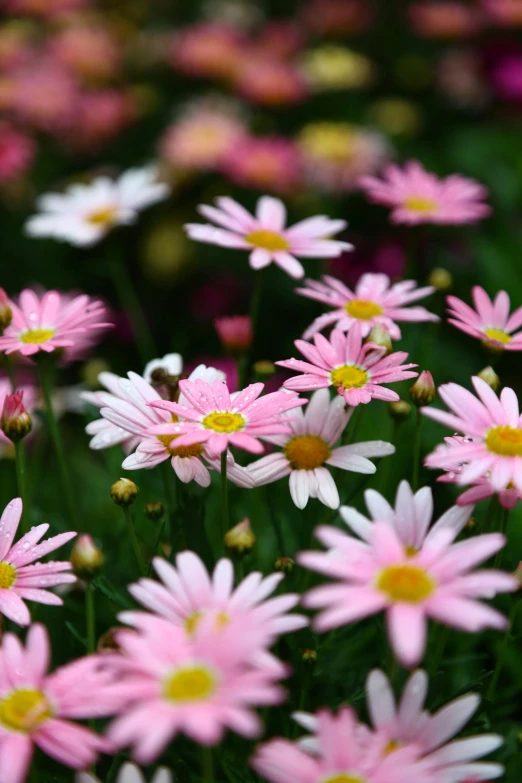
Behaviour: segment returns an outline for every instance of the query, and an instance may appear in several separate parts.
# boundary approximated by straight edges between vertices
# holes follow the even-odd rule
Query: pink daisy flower
[[[345,220],[332,220],[325,216],[316,216],[302,221],[286,229],[286,208],[280,200],[264,195],[258,200],[255,217],[230,197],[221,197],[216,200],[217,208],[201,204],[198,209],[202,215],[217,224],[218,228],[209,224],[189,224],[185,226],[189,237],[194,240],[215,245],[250,251],[249,264],[254,269],[261,269],[273,262],[295,279],[304,276],[304,269],[296,257],[331,258],[354,248],[348,243],[330,238],[347,226]]]
[[[396,401],[400,398],[397,393],[381,385],[385,383],[397,382],[418,376],[410,370],[417,364],[401,364],[409,355],[405,352],[394,352],[386,356],[386,348],[370,343],[363,343],[360,322],[355,322],[346,336],[340,329],[333,329],[329,339],[320,334],[313,335],[314,345],[302,340],[296,340],[294,344],[308,361],[306,362],[292,358],[288,360],[275,362],[279,365],[304,374],[285,381],[283,388],[298,391],[308,391],[323,387],[334,386],[339,394],[343,396],[346,404],[352,406],[369,403],[372,398],[388,401]]]
[[[248,738],[256,737],[261,732],[261,723],[252,708],[279,703],[284,699],[285,693],[276,683],[282,672],[271,667],[257,668],[244,663],[253,647],[253,640],[232,625],[216,635],[213,617],[203,618],[191,637],[183,629],[162,618],[141,616],[139,631],[121,630],[116,634],[120,652],[111,658],[119,683],[112,688],[114,699],[119,697],[121,713],[109,728],[108,739],[116,748],[132,745],[133,759],[142,764],[153,762],[177,734],[182,732],[199,744],[214,745],[220,742],[227,728]]]
[[[274,783],[362,783],[401,783],[409,780],[418,783],[434,783],[428,764],[416,760],[416,753],[409,747],[405,746],[391,753],[385,752],[388,741],[385,732],[370,732],[358,722],[352,709],[344,707],[335,715],[325,709],[318,711],[316,720],[317,740],[314,753],[310,753],[296,742],[283,739],[275,739],[258,747],[251,763],[260,776]]]
[[[458,174],[454,174],[442,179],[424,169],[422,165],[416,161],[408,161],[402,169],[394,164],[385,168],[383,180],[372,176],[361,177],[360,186],[365,190],[370,201],[392,207],[391,221],[395,223],[419,224],[424,223],[447,224],[467,224],[476,222],[488,216],[492,210],[484,201],[488,194],[487,188],[475,181]]]
[[[303,334],[303,339],[308,340],[316,333],[333,324],[346,333],[356,323],[360,323],[362,336],[366,338],[377,324],[386,328],[393,340],[401,339],[401,332],[395,321],[419,322],[426,321],[438,321],[439,317],[422,307],[407,307],[405,306],[432,293],[435,289],[431,286],[416,288],[415,280],[407,280],[392,285],[389,277],[384,274],[367,273],[360,277],[353,291],[338,279],[327,275],[323,276],[321,282],[309,279],[305,281],[305,287],[296,289],[296,293],[323,303],[335,308],[332,312],[319,316]]]
[[[295,394],[282,391],[272,392],[259,399],[264,387],[262,383],[251,384],[241,391],[230,395],[227,385],[224,381],[217,380],[211,385],[202,380],[181,380],[179,386],[188,404],[182,404],[163,400],[150,402],[151,407],[161,409],[185,420],[150,428],[149,434],[162,436],[171,435],[177,447],[189,447],[197,443],[203,443],[211,457],[219,455],[231,445],[253,453],[260,453],[264,450],[258,438],[288,433],[291,425],[280,415],[306,403]]]
[[[50,605],[63,605],[62,599],[46,590],[50,587],[76,581],[75,577],[68,572],[72,569],[71,563],[58,561],[45,563],[39,562],[40,558],[60,547],[76,536],[75,532],[63,533],[53,537],[42,543],[38,543],[49,528],[49,524],[42,524],[34,527],[15,544],[13,543],[22,515],[22,499],[16,498],[7,505],[0,519],[0,613],[21,626],[29,625],[31,618],[24,599]]]
[[[307,505],[309,497],[317,498],[328,507],[336,510],[340,501],[336,484],[327,466],[335,467],[359,473],[373,473],[377,470],[367,457],[380,457],[392,454],[396,451],[392,444],[380,440],[335,447],[351,416],[351,411],[346,408],[344,399],[338,396],[331,401],[328,389],[320,389],[313,394],[303,414],[302,409],[296,409],[295,416],[289,423],[292,432],[266,439],[281,447],[281,451],[266,456],[248,466],[248,470],[258,486],[271,483],[289,475],[290,494],[295,505],[300,509]]]
[[[447,297],[449,315],[448,322],[464,332],[483,341],[485,345],[495,350],[522,350],[522,331],[515,335],[511,334],[522,325],[522,307],[518,308],[510,316],[510,302],[509,295],[504,291],[499,291],[492,301],[482,287],[474,286],[472,292],[475,310],[456,297],[452,296]]]
[[[26,779],[35,746],[65,766],[83,770],[96,761],[99,753],[108,749],[107,742],[85,727],[72,721],[105,716],[113,711],[107,688],[112,676],[101,668],[101,656],[88,656],[69,663],[48,674],[50,651],[47,632],[41,624],[35,624],[28,630],[25,650],[18,638],[10,633],[4,635],[0,649],[0,769],[5,783],[23,783]]]
[[[55,291],[48,291],[40,296],[30,289],[26,289],[20,293],[18,304],[10,302],[13,315],[12,321],[0,338],[0,351],[10,354],[17,351],[24,356],[33,356],[41,351],[49,353],[62,349],[73,349],[79,345],[86,346],[86,337],[91,344],[90,331],[104,329],[113,325],[99,321],[105,312],[105,307],[101,302],[84,295],[73,298]]]
[[[297,558],[301,565],[337,579],[336,583],[315,588],[305,595],[304,606],[322,609],[315,621],[316,630],[322,631],[347,624],[382,611],[386,612],[390,642],[397,658],[406,667],[417,666],[425,650],[428,618],[470,632],[478,632],[488,627],[503,629],[507,626],[506,618],[496,610],[481,603],[476,599],[493,597],[500,592],[514,591],[520,587],[518,581],[512,576],[496,570],[473,572],[473,568],[503,547],[506,539],[500,534],[481,535],[458,543],[453,542],[471,510],[463,509],[452,510],[441,518],[428,534],[427,530],[429,523],[421,503],[428,495],[413,497],[402,484],[404,499],[398,498],[396,511],[391,520],[385,516],[390,513],[386,506],[378,514],[378,521],[372,523],[352,509],[343,509],[343,520],[358,535],[359,539],[328,526],[321,526],[315,531],[319,540],[330,549],[327,553],[303,552]],[[373,493],[370,501],[382,503]]]
[[[504,388],[499,398],[486,382],[475,376],[472,381],[479,399],[466,389],[454,383],[443,384],[439,389],[439,395],[452,412],[447,412],[428,407],[421,409],[422,413],[471,439],[460,442],[453,441],[443,449],[437,449],[427,457],[425,463],[428,467],[454,471],[456,465],[466,465],[458,472],[456,483],[460,485],[469,484],[487,475],[493,488],[498,492],[509,487],[522,491],[522,419],[520,415],[517,396],[511,388]]]

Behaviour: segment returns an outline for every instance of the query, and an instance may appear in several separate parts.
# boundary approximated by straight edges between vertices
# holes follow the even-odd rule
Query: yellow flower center
[[[178,435],[159,435],[155,437],[165,446],[165,448],[171,456],[176,456],[183,458],[197,457],[201,455],[203,449],[202,444],[198,443],[187,446],[173,447],[170,446],[173,440],[182,436]]]
[[[89,214],[86,219],[88,223],[95,225],[108,227],[115,224],[118,212],[117,208],[110,206],[109,207],[101,208]]]
[[[36,344],[40,344],[46,342],[52,338],[55,334],[55,330],[51,329],[41,328],[37,328],[35,329],[31,329],[21,334],[20,338],[23,343]]]
[[[484,333],[489,339],[502,344],[506,345],[510,343],[512,339],[510,335],[503,331],[495,328],[488,328],[484,329]]]
[[[371,301],[358,299],[348,300],[344,306],[345,311],[354,318],[362,320],[369,320],[374,317],[380,315],[384,312],[381,306]]]
[[[283,451],[293,470],[312,470],[323,465],[330,456],[331,452],[327,443],[322,439],[313,435],[301,435],[293,438],[287,442]]]
[[[219,433],[230,433],[240,431],[245,426],[245,418],[240,414],[227,411],[223,412],[217,411],[206,415],[202,421],[203,426],[207,429],[212,429]]]
[[[486,435],[485,442],[486,448],[492,453],[507,457],[513,457],[515,456],[522,457],[522,429],[520,429],[506,425],[491,428]]]
[[[8,729],[28,734],[53,715],[52,710],[44,693],[37,690],[23,688],[15,690],[0,701],[0,724]]]
[[[330,376],[332,384],[336,387],[341,387],[345,389],[358,388],[364,387],[368,381],[368,374],[362,369],[356,366],[350,365],[343,365],[332,370]]]
[[[376,583],[377,588],[387,595],[394,602],[420,603],[433,593],[436,586],[434,581],[423,568],[417,566],[404,564],[385,567],[380,573]]]
[[[324,779],[321,783],[366,783],[366,779],[357,774],[346,773],[339,773]]]
[[[164,695],[169,701],[176,702],[193,702],[206,700],[214,691],[216,687],[216,678],[214,674],[206,668],[198,665],[194,665],[181,668],[174,671],[166,680],[164,684]]]
[[[189,636],[193,635],[198,627],[201,620],[205,616],[206,612],[202,610],[196,610],[186,618],[184,626]],[[222,630],[229,624],[231,619],[227,613],[222,611],[220,611],[215,613],[214,620],[214,631],[219,632]]]
[[[8,563],[4,562],[0,562],[0,589],[9,589],[12,587],[16,580],[17,573],[15,567]]]
[[[405,200],[404,205],[410,210],[415,212],[424,213],[430,213],[436,211],[438,204],[433,200],[428,198],[412,196]]]
[[[278,251],[285,251],[289,249],[289,242],[280,234],[268,230],[260,229],[252,232],[245,236],[245,240],[256,247],[268,250],[273,252]]]

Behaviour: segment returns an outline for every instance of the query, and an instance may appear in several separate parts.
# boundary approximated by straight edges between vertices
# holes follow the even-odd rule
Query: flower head
[[[140,169],[129,169],[115,181],[105,177],[96,178],[89,184],[73,184],[64,194],[52,193],[39,197],[38,206],[41,212],[29,220],[26,225],[27,234],[34,237],[49,237],[68,242],[78,246],[91,246],[102,240],[114,226],[133,223],[143,209],[166,198],[169,194],[169,186],[158,181],[158,171],[154,165]]]
[[[516,334],[512,334],[522,326],[522,307],[517,308],[510,316],[510,299],[506,291],[499,291],[492,301],[482,287],[476,286],[472,289],[472,293],[475,309],[473,309],[455,296],[447,296],[448,310],[450,317],[447,321],[460,330],[480,340],[488,347],[496,351],[509,350],[522,350],[522,331]]]
[[[360,324],[362,337],[367,337],[377,324],[385,327],[393,340],[401,339],[401,332],[395,321],[419,322],[424,321],[438,321],[439,318],[422,307],[408,307],[407,305],[432,293],[434,289],[430,286],[417,288],[414,281],[408,280],[392,284],[389,277],[384,274],[367,273],[361,276],[353,291],[338,279],[325,275],[320,282],[313,280],[305,280],[305,287],[296,289],[297,293],[308,298],[324,303],[336,309],[317,318],[303,335],[303,339],[308,340],[317,332],[331,325],[347,333],[355,322]]]
[[[271,442],[281,447],[281,451],[272,453],[249,465],[248,470],[258,485],[268,484],[288,476],[292,499],[298,508],[305,508],[310,497],[316,497],[327,506],[336,509],[339,505],[339,494],[333,477],[328,466],[361,473],[374,473],[376,469],[367,457],[379,457],[393,454],[395,450],[392,444],[380,440],[335,447],[350,418],[350,411],[345,409],[345,400],[339,396],[330,402],[329,390],[321,389],[313,394],[303,414],[301,409],[295,410],[295,417],[290,420],[291,431],[287,434],[268,438]]]
[[[293,358],[288,360],[275,362],[281,366],[304,374],[288,380],[284,383],[284,388],[299,391],[305,391],[334,386],[339,394],[343,396],[347,405],[354,406],[368,403],[374,398],[389,401],[399,400],[399,394],[380,385],[384,383],[397,382],[414,377],[418,374],[411,371],[415,364],[400,364],[409,355],[405,352],[394,352],[386,356],[386,348],[369,343],[363,344],[361,327],[357,321],[346,335],[339,329],[333,329],[329,340],[319,333],[314,335],[314,346],[302,340],[296,340],[295,345],[308,361],[304,362]]]
[[[259,398],[265,386],[261,383],[251,384],[241,391],[230,395],[227,385],[224,381],[217,380],[211,385],[202,380],[182,380],[179,385],[187,404],[164,401],[151,401],[150,406],[170,413],[182,420],[149,429],[149,435],[171,436],[171,443],[178,447],[191,447],[198,443],[205,443],[210,456],[216,456],[226,450],[229,444],[256,454],[263,451],[259,438],[290,432],[290,424],[280,415],[305,403],[296,393],[274,392]]]
[[[101,321],[105,313],[105,308],[102,303],[84,295],[73,297],[49,290],[40,296],[29,288],[21,292],[17,305],[10,303],[13,314],[12,322],[0,337],[0,351],[10,354],[16,351],[27,357],[34,356],[40,352],[49,353],[64,350],[63,357],[65,361],[75,359],[94,342],[93,333],[106,329],[112,325]]]
[[[474,634],[488,627],[503,629],[507,626],[506,618],[496,610],[481,603],[477,599],[490,598],[498,593],[517,590],[518,583],[512,576],[496,570],[473,572],[473,568],[504,546],[506,537],[496,533],[479,536],[454,544],[462,522],[471,513],[471,509],[447,512],[428,533],[431,516],[431,504],[421,505],[420,493],[413,497],[407,486],[401,485],[402,498],[398,498],[397,510],[391,512],[385,501],[375,493],[371,498],[377,511],[377,521],[371,523],[353,509],[343,512],[343,520],[358,535],[358,539],[327,526],[318,527],[315,534],[331,550],[327,553],[304,552],[298,558],[300,564],[338,580],[335,584],[312,589],[305,597],[305,606],[322,609],[315,621],[315,627],[321,631],[347,624],[382,611],[386,612],[389,637],[395,654],[405,667],[416,666],[421,659],[425,649],[428,617]],[[424,499],[432,494],[424,490]]]
[[[5,395],[2,409],[0,423],[0,427],[5,437],[14,442],[21,440],[31,431],[32,425],[32,420],[24,405],[23,400],[24,390]]]
[[[12,320],[12,315],[13,315],[9,299],[6,293],[3,288],[0,288],[0,334],[2,334],[5,328],[9,326]]]
[[[280,193],[295,192],[296,188],[302,180],[301,159],[299,152],[294,142],[285,137],[272,135],[268,136],[253,136],[245,135],[231,147],[221,161],[221,172],[233,182],[242,186],[259,190]]]
[[[234,315],[236,316],[222,316],[214,320],[214,326],[221,342],[224,348],[232,353],[243,352],[249,348],[253,340],[252,322],[249,316]]]
[[[224,247],[246,250],[250,252],[250,266],[255,269],[261,269],[273,262],[293,277],[298,278],[304,276],[304,270],[296,257],[326,258],[339,256],[343,251],[353,249],[348,243],[329,238],[346,227],[345,220],[332,220],[324,216],[318,216],[304,220],[286,229],[286,208],[280,200],[267,196],[259,198],[255,217],[246,211],[240,204],[228,197],[221,197],[216,200],[217,207],[202,205],[198,208],[202,215],[217,224],[219,228],[206,224],[187,224],[186,229],[189,237],[195,240]]]
[[[87,728],[72,721],[100,717],[112,713],[112,704],[107,695],[106,686],[111,682],[111,675],[103,669],[100,656],[88,656],[58,668],[52,674],[47,673],[50,656],[49,640],[45,627],[35,623],[28,631],[25,649],[16,635],[8,633],[3,636],[0,651],[0,766],[3,780],[9,783],[25,783],[35,746],[62,764],[75,769],[85,769],[97,760],[99,753],[107,749],[107,742]]]
[[[392,208],[391,220],[396,223],[418,224],[423,223],[450,224],[465,224],[477,222],[490,214],[492,209],[483,201],[487,196],[487,189],[482,185],[459,174],[454,174],[442,179],[424,169],[421,164],[415,161],[408,161],[402,169],[395,165],[391,165],[385,170],[383,180],[369,175],[361,179],[361,185],[372,202],[386,205]]]

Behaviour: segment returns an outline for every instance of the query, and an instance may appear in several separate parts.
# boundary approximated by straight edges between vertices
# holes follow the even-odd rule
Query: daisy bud
[[[147,519],[155,522],[160,520],[163,516],[165,512],[164,506],[161,502],[157,501],[147,503],[144,507],[144,512]]]
[[[263,381],[271,377],[275,374],[277,368],[271,361],[267,360],[260,360],[255,362],[253,366],[253,370],[256,377],[256,380]]]
[[[373,343],[386,349],[386,355],[393,351],[393,347],[389,332],[383,325],[377,324],[372,329],[366,341],[368,343]]]
[[[118,505],[125,507],[132,505],[136,499],[139,489],[137,485],[132,481],[126,478],[122,478],[111,486],[110,494],[113,501]]]
[[[449,271],[441,267],[437,267],[432,270],[429,275],[427,280],[428,284],[434,287],[438,292],[445,292],[452,288],[453,284],[453,277]]]
[[[252,322],[249,316],[235,315],[236,316],[224,317],[214,319],[214,326],[224,349],[228,352],[234,354],[243,353],[250,348],[253,338]]]
[[[428,371],[422,371],[416,381],[410,388],[410,395],[413,403],[418,407],[431,404],[436,399],[436,388],[431,373]]]
[[[388,411],[390,415],[395,421],[400,422],[406,420],[409,416],[413,407],[408,402],[403,400],[400,400],[395,402],[390,402],[388,405]]]
[[[12,310],[6,293],[4,289],[0,288],[0,334],[2,334],[5,328],[6,328],[11,324],[12,316]]]
[[[283,572],[287,574],[291,573],[295,566],[295,560],[289,557],[280,557],[275,561],[274,566],[275,570]]]
[[[311,665],[315,664],[318,658],[318,654],[315,650],[305,649],[302,654],[302,660],[303,662]]]
[[[256,537],[251,528],[249,519],[245,518],[226,533],[224,537],[225,546],[230,550],[241,555],[251,551],[256,541]]]
[[[83,534],[78,537],[71,552],[70,559],[75,575],[84,580],[89,581],[101,571],[104,563],[104,557],[100,549],[97,548],[91,536],[87,534]]]
[[[497,390],[500,384],[500,378],[490,365],[482,370],[478,373],[478,377],[485,381],[495,392]]]
[[[119,651],[120,648],[116,640],[118,632],[121,630],[119,627],[113,627],[100,636],[97,646],[97,652],[101,653]]]
[[[7,394],[4,401],[0,424],[2,431],[7,438],[14,442],[20,441],[31,431],[32,425],[32,420],[23,403],[23,391],[19,391],[11,394]]]

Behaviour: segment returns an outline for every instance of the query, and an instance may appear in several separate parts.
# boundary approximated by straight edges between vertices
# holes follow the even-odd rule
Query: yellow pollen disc
[[[362,320],[369,320],[374,317],[383,314],[383,308],[379,305],[371,301],[356,299],[354,299],[347,302],[344,306],[345,311],[354,318]]]
[[[429,597],[433,592],[436,586],[434,580],[427,574],[425,570],[417,566],[404,564],[386,567],[380,573],[377,580],[376,586],[394,602],[418,603]]]
[[[357,774],[343,773],[338,773],[340,774],[335,774],[321,781],[321,783],[366,783],[366,779],[362,777]]]
[[[411,545],[407,545],[405,548],[405,553],[408,558],[414,557],[416,555],[418,551],[415,547]]]
[[[245,240],[256,247],[268,250],[273,252],[278,251],[285,251],[289,249],[289,242],[281,235],[275,232],[268,230],[260,229],[252,232],[245,236]]]
[[[352,365],[343,365],[332,370],[330,374],[332,383],[336,388],[341,387],[345,389],[358,388],[364,387],[368,381],[368,374],[360,368]]]
[[[0,724],[8,729],[29,734],[42,723],[51,717],[53,713],[44,693],[40,691],[31,689],[17,689],[0,701]]]
[[[20,335],[20,339],[25,343],[34,344],[40,344],[46,342],[52,338],[55,334],[55,330],[51,329],[39,328],[35,328],[37,329],[32,329],[25,332]]]
[[[0,562],[0,589],[9,589],[12,587],[16,580],[17,573],[15,567],[8,563],[4,562]]]
[[[194,634],[206,612],[201,610],[196,610],[186,618],[184,625],[185,629],[190,637]],[[214,631],[219,632],[225,628],[230,622],[230,617],[226,612],[220,611],[215,613],[214,620]]]
[[[503,331],[498,329],[492,328],[484,329],[484,333],[489,339],[502,344],[506,345],[510,343],[512,339],[510,335]]]
[[[86,217],[87,223],[100,226],[112,226],[116,221],[117,215],[118,213],[116,207],[105,207],[94,211]]]
[[[165,447],[168,452],[171,456],[176,456],[183,458],[197,457],[201,455],[203,448],[200,443],[193,444],[188,446],[172,447],[170,445],[174,439],[182,436],[178,435],[160,435],[156,437]]]
[[[517,428],[505,425],[495,427],[489,430],[486,435],[485,442],[486,448],[491,452],[502,456],[511,457],[522,457],[522,429]]]
[[[164,696],[169,700],[175,702],[187,702],[202,701],[211,696],[215,689],[216,685],[216,678],[210,671],[202,666],[194,665],[175,670],[166,680],[164,686]]]
[[[438,205],[434,200],[426,198],[413,196],[406,199],[404,203],[405,207],[412,211],[422,213],[430,213],[436,211]]]
[[[293,470],[312,470],[323,465],[330,456],[331,451],[327,443],[319,437],[312,435],[304,435],[295,437],[288,441],[283,450]]]
[[[202,422],[203,426],[207,429],[211,429],[219,433],[230,433],[240,431],[245,426],[245,418],[240,414],[226,411],[224,412],[216,411],[205,416]]]

